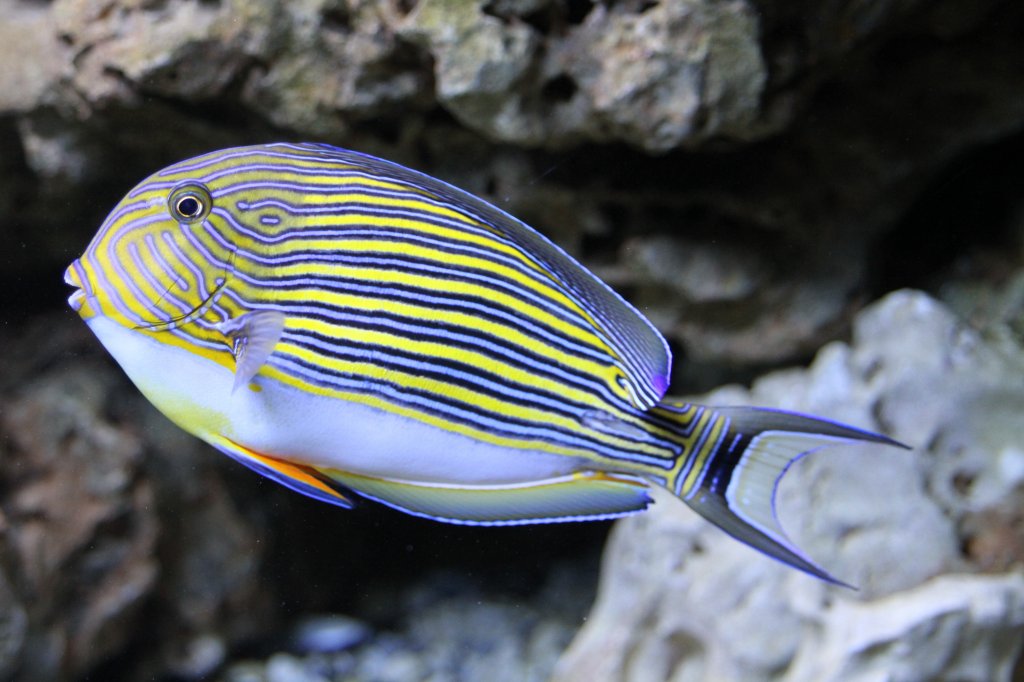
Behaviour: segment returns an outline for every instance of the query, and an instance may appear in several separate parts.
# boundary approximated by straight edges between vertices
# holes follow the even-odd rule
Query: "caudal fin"
[[[887,437],[829,421],[794,413],[751,407],[709,408],[719,416],[717,432],[721,435],[712,442],[708,439],[690,453],[673,488],[690,507],[737,539],[784,563],[829,582],[844,585],[807,557],[787,536],[778,519],[775,499],[779,483],[789,467],[800,458],[825,446],[858,442],[871,442],[900,447],[908,447]]]

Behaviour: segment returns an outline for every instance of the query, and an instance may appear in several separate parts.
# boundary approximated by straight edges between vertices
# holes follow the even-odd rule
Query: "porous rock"
[[[699,399],[712,404],[757,404],[815,413],[889,433],[915,447],[911,452],[877,446],[842,447],[805,458],[788,472],[780,491],[781,521],[809,554],[859,591],[825,584],[758,555],[707,524],[673,499],[661,499],[649,513],[619,523],[607,548],[599,598],[582,631],[559,663],[555,680],[724,680],[757,679],[797,682],[806,680],[937,679],[982,680],[1006,679],[1022,645],[1019,634],[1024,625],[1024,552],[993,562],[984,549],[1015,533],[1005,522],[1024,502],[1021,410],[1024,406],[1024,349],[1015,343],[993,341],[963,323],[945,306],[921,293],[901,290],[868,307],[856,320],[852,344],[835,343],[823,349],[809,369],[768,374],[747,390],[729,386]]]
[[[916,1],[813,3],[807,7],[773,2],[555,2],[551,0],[388,3],[367,0],[225,1],[56,0],[52,4],[12,0],[0,12],[0,174],[9,190],[0,194],[5,227],[21,251],[5,263],[15,281],[63,266],[121,194],[156,168],[209,149],[283,138],[308,138],[381,154],[486,195],[565,245],[631,297],[690,358],[675,379],[710,385],[733,368],[792,360],[839,334],[875,283],[876,243],[904,215],[937,172],[971,149],[1021,130],[1024,100],[1018,96],[1023,14],[1018,3],[949,0],[933,5]],[[680,257],[646,259],[668,241]],[[507,184],[509,162],[525,169]],[[697,365],[708,368],[706,378],[684,373]]]
[[[310,652],[302,649],[272,654],[265,660],[241,661],[227,668],[222,682],[360,682],[367,679],[379,682],[405,682],[409,680],[443,680],[447,682],[473,682],[484,679],[499,682],[545,682],[556,659],[570,639],[587,600],[592,594],[590,580],[581,580],[579,565],[563,564],[552,569],[550,580],[536,594],[514,598],[485,593],[463,576],[432,573],[397,593],[377,594],[372,598],[384,602],[385,611],[397,611],[398,625],[392,629],[376,631],[361,625],[361,638],[339,651]]]
[[[403,34],[421,43],[434,56],[438,101],[467,125],[499,140],[527,144],[563,145],[576,139],[624,140],[653,151],[663,151],[717,135],[747,136],[758,114],[767,73],[758,42],[757,16],[748,3],[693,1],[651,4],[639,12],[633,3],[596,4],[579,25],[566,27],[564,35],[543,36],[510,8],[488,7],[483,3],[453,3],[442,0],[426,0],[419,3],[400,28]]]
[[[161,166],[210,149],[282,138],[315,138],[387,156],[483,194],[553,237],[637,303],[680,348],[676,385],[701,372],[700,384],[811,351],[837,335],[878,283],[877,242],[900,221],[935,175],[973,149],[1005,140],[1021,129],[1021,4],[1008,0],[786,2],[478,0],[468,2],[343,0],[180,0],[11,0],[0,5],[0,165],[4,330],[23,314],[61,306],[60,271],[83,248],[109,209],[133,184]],[[242,619],[230,616],[230,604],[259,605],[250,572],[263,547],[207,462],[209,451],[138,413],[120,422],[67,393],[100,433],[118,433],[126,479],[100,516],[122,508],[147,513],[127,492],[148,488],[157,501],[181,497],[200,517],[160,515],[156,541],[161,567],[156,580],[133,568],[142,595],[112,602],[102,645],[67,660],[71,675],[132,638],[140,601],[167,615],[166,656],[186,678],[213,667]],[[879,600],[955,563],[1001,572],[1017,564],[1022,544],[1020,508],[999,503],[1019,465],[1017,451],[989,440],[1015,423],[1017,393],[989,391],[935,441],[958,456],[942,460],[936,489],[869,488],[881,519],[848,509],[859,530],[844,541],[878,549],[874,562],[846,564],[826,521],[815,555]],[[29,600],[18,577],[22,560],[5,548],[0,587],[1,674],[62,648],[41,635],[44,601]],[[899,573],[887,567],[898,558],[886,544],[885,504],[903,497],[934,500],[910,528],[937,541]],[[914,411],[929,414],[942,403],[940,393],[978,385],[969,375],[944,384],[929,370],[933,383],[882,402],[908,441],[919,444]],[[25,373],[5,386],[4,409],[24,426],[39,425],[14,408],[36,394],[50,410],[62,392]],[[852,351],[842,345],[827,349],[817,369],[862,390],[848,368]],[[876,416],[815,384],[830,412],[868,426]],[[102,525],[121,546],[140,551],[149,528],[140,521],[133,536],[118,523]],[[897,270],[918,260],[928,233],[887,257]],[[42,354],[47,334],[28,343],[5,343],[4,381],[21,364],[5,354],[14,346]],[[787,665],[792,647],[782,636],[757,670]],[[897,484],[914,458],[871,451],[861,457],[898,467]],[[24,434],[0,446],[12,462],[31,456],[6,450],[42,441]],[[178,534],[203,550],[181,554],[163,541]],[[769,401],[804,384],[797,376],[769,395]],[[669,653],[700,643],[681,634]],[[67,603],[85,612],[95,591]],[[959,523],[944,523],[933,510],[940,504]],[[107,366],[86,383],[119,376]],[[956,196],[962,187],[955,178],[940,193]],[[164,578],[187,574],[188,591]],[[159,432],[165,448],[157,458],[152,434]],[[970,159],[957,178],[980,172]],[[57,632],[70,627],[54,612]],[[963,540],[967,559],[952,549]],[[862,474],[852,463],[841,475]]]
[[[7,586],[4,607],[20,625],[17,646],[9,637],[1,669],[33,679],[50,679],[63,671],[83,671],[113,653],[129,637],[135,618],[156,580],[157,566],[153,558],[158,526],[150,510],[154,502],[152,487],[136,475],[143,452],[140,440],[97,417],[102,388],[80,372],[55,379],[38,381],[15,400],[4,400],[2,429],[7,438],[2,450],[4,493],[2,504],[4,530],[1,552]]]
[[[69,88],[76,94],[80,112],[85,113],[82,107],[108,106],[113,102],[132,102],[142,94],[198,100],[207,99],[223,91],[257,57],[266,55],[279,25],[279,6],[275,3],[251,3],[232,0],[222,3],[194,2],[147,2],[143,0],[127,0],[123,2],[100,2],[85,0],[57,0],[52,10],[55,44],[50,44],[65,58],[66,70],[61,76],[71,81],[62,87],[63,102],[70,103]]]
[[[393,120],[427,108],[431,101],[431,81],[426,57],[402,39],[396,27],[401,17],[395,5],[368,0],[303,0],[282,5],[285,11],[280,20],[283,32],[273,56],[255,65],[245,83],[242,96],[245,105],[279,125],[313,137],[334,136],[347,132],[352,123],[380,117]]]

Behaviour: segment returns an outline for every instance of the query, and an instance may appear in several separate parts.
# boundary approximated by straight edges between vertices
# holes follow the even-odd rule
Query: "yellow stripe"
[[[545,391],[555,396],[560,396],[575,402],[585,403],[595,409],[603,409],[604,401],[592,393],[534,373],[519,366],[467,348],[457,347],[427,340],[416,340],[378,330],[370,330],[354,327],[339,328],[339,326],[308,318],[289,318],[288,328],[315,332],[331,338],[357,343],[371,344],[383,348],[395,348],[427,358],[453,361],[473,367],[487,368],[507,382]]]
[[[304,237],[301,231],[351,227],[362,228],[385,228],[408,231],[413,234],[421,234],[443,241],[474,246],[508,256],[550,279],[551,274],[521,250],[513,245],[475,233],[442,226],[408,217],[380,216],[355,212],[344,207],[346,195],[341,195],[341,200],[337,202],[338,214],[287,216],[287,229],[294,235],[285,241],[267,244],[242,234],[235,234],[229,225],[222,223],[216,215],[210,219],[222,233],[231,235],[231,239],[240,246],[262,256],[286,255],[294,251],[315,249],[327,252],[344,251],[349,241],[342,239],[325,239],[321,237]],[[462,216],[463,220],[476,226],[493,231],[488,227]],[[253,228],[273,236],[267,227],[252,225]],[[286,219],[282,211],[279,216]]]
[[[316,349],[285,342],[278,346],[278,352],[296,357],[327,371],[364,377],[370,381],[392,382],[401,386],[437,395],[444,395],[475,408],[536,424],[541,424],[583,435],[589,431],[579,420],[553,413],[542,406],[529,407],[507,401],[488,393],[475,391],[462,384],[424,377],[393,367],[386,367],[359,360],[348,360],[322,354]],[[365,342],[384,347],[402,344],[403,348],[432,358],[436,357],[495,366],[495,372],[513,382],[549,390],[555,396],[562,395],[590,405],[594,409],[608,410],[607,404],[598,397],[555,381],[547,380],[509,364],[497,363],[489,357],[428,342],[414,342],[384,333],[350,328],[343,335],[355,342]],[[667,456],[665,449],[649,443],[638,444],[611,434],[603,434],[603,440],[612,446],[656,456]],[[338,330],[311,320],[299,320],[292,318],[288,324],[290,328],[336,334]],[[338,395],[338,391],[300,381],[288,383],[316,395]],[[526,438],[517,441],[507,440],[519,448],[535,448],[537,443]],[[403,414],[404,410],[389,403],[377,405],[390,412]],[[435,420],[447,430],[454,430],[455,424],[447,420]],[[623,415],[625,421],[631,421],[643,429],[643,423]]]
[[[283,272],[300,276],[314,274],[341,276],[372,283],[378,286],[390,284],[406,285],[444,296],[458,296],[473,297],[493,302],[495,306],[516,311],[567,338],[615,357],[614,351],[601,339],[589,330],[566,321],[542,309],[516,297],[473,282],[458,282],[410,272],[368,267],[356,267],[334,263],[328,267],[298,264],[275,272],[280,276]],[[270,300],[326,301],[333,300],[335,292],[322,291],[318,289],[292,290],[260,288],[239,281],[239,290]],[[422,320],[432,320],[435,316],[425,308]],[[486,324],[479,318],[473,318],[477,327]],[[360,296],[379,303],[382,299]],[[302,291],[302,298],[294,296],[295,291]]]
[[[663,403],[666,407],[687,408],[684,412],[673,410],[663,409],[661,405],[655,407],[650,410],[651,416],[656,416],[668,422],[672,426],[662,426],[652,423],[647,424],[646,428],[656,437],[674,442],[685,448],[694,441],[695,434],[700,434],[696,426],[690,431],[689,437],[684,433],[689,427],[700,407],[699,405],[675,401]]]
[[[382,410],[437,427],[444,430],[496,445],[518,449],[528,449],[555,454],[586,458],[590,460],[600,460],[589,450],[553,445],[539,440],[533,441],[523,437],[504,437],[460,423],[447,420],[419,410],[398,406],[388,400],[373,394],[331,390],[320,387],[313,389],[293,375],[283,372],[269,365],[266,369],[266,375],[272,379],[301,390],[353,402]]]
[[[543,283],[517,270],[482,257],[446,253],[437,249],[417,245],[401,244],[379,240],[355,240],[338,243],[334,249],[325,250],[326,253],[349,254],[379,254],[383,257],[412,257],[432,261],[432,265],[442,267],[471,268],[486,272],[496,280],[509,282],[549,300],[555,305],[575,314],[590,322],[588,314],[552,280]],[[330,276],[353,266],[336,262],[291,262],[274,266],[269,273],[279,277],[313,275]],[[442,280],[446,289],[451,280],[445,279],[445,275],[425,273],[420,275],[412,271],[406,271],[413,275]]]
[[[138,331],[161,343],[188,351],[212,361],[234,372],[235,366],[234,358],[226,344],[222,350],[213,350],[179,337],[169,332],[154,332],[142,329]]]
[[[438,326],[473,329],[504,342],[510,346],[527,349],[541,357],[549,358],[553,364],[570,368],[574,373],[603,380],[623,397],[627,397],[626,392],[618,386],[617,377],[622,376],[621,370],[610,364],[603,364],[585,357],[574,355],[551,346],[512,327],[480,318],[468,313],[432,308],[422,305],[390,299],[378,299],[346,293],[304,289],[283,290],[267,290],[252,287],[238,280],[233,287],[242,297],[257,301],[281,303],[305,303],[318,302],[329,307],[371,314],[386,313],[415,320],[429,320]],[[294,315],[289,319],[300,319]]]
[[[687,459],[695,459],[685,479],[679,495],[684,498],[693,488],[700,476],[708,459],[715,450],[722,431],[726,423],[725,419],[709,408],[702,416],[701,422],[694,431],[695,442],[700,439],[706,429],[711,428],[700,451],[692,454],[686,458],[681,458],[676,467],[681,467]],[[713,417],[715,422],[708,427],[707,421]]]
[[[578,422],[549,412],[541,407],[529,407],[502,399],[486,392],[478,391],[464,385],[426,377],[393,367],[384,367],[370,362],[326,356],[313,349],[285,342],[278,345],[278,351],[298,358],[329,371],[344,374],[355,375],[370,381],[391,382],[406,388],[430,394],[445,395],[472,407],[498,415],[508,415],[534,423],[563,427],[570,430],[580,429]]]

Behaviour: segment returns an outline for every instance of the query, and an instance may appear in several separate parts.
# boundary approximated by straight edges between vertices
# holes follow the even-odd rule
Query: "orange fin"
[[[313,467],[292,462],[257,453],[228,439],[223,439],[213,445],[224,453],[255,471],[293,490],[318,500],[346,508],[353,508],[354,502],[347,494],[346,489],[321,473]]]

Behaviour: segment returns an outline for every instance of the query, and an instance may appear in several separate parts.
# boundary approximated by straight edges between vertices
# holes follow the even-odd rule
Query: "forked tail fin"
[[[751,407],[707,408],[716,418],[706,421],[706,430],[716,432],[717,437],[700,439],[693,450],[688,453],[676,479],[669,485],[691,508],[735,538],[784,563],[831,583],[846,585],[830,575],[805,555],[786,535],[777,517],[776,496],[779,483],[789,467],[800,458],[825,446],[858,442],[871,442],[906,448],[903,444],[884,436],[825,420],[794,413]]]

